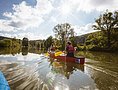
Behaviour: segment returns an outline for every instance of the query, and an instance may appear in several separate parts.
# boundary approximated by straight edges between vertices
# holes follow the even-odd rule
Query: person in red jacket
[[[67,53],[67,57],[74,57],[74,52],[75,50],[70,41],[69,43],[68,41],[66,49]]]

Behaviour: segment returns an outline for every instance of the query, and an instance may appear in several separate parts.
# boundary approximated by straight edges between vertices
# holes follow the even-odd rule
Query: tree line
[[[96,30],[100,30],[96,33],[90,34],[87,39],[86,42],[86,44],[89,48],[89,46],[92,47],[88,49],[93,50],[108,50],[112,51],[113,49],[113,51],[118,50],[118,11],[112,12],[110,12],[107,10],[102,14],[95,20],[95,24],[93,25],[93,29]]]

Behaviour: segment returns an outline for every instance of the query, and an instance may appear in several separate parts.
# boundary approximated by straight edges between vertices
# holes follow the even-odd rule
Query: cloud
[[[37,9],[36,13],[37,11],[42,14],[47,14],[51,12],[53,8],[51,1],[47,0],[37,0],[36,11]]]
[[[9,25],[11,23],[9,21],[5,20],[0,20],[0,31],[7,31],[8,32],[15,31],[14,27],[13,27]]]
[[[68,10],[73,11],[75,12],[76,10],[79,11],[84,11],[88,13],[88,12],[92,12],[93,10],[102,11],[106,11],[104,10],[109,9],[111,11],[117,10],[118,8],[118,4],[117,6],[118,1],[116,0],[62,0],[63,4],[60,4],[59,8],[60,7],[66,6],[70,8],[70,9]],[[66,11],[66,10],[67,9],[63,10]]]
[[[49,31],[54,27],[53,25],[60,23],[69,22],[67,23],[76,24],[75,29],[78,34],[78,35],[88,33],[95,31],[91,27],[92,23],[90,23],[96,15],[95,15],[93,11],[98,14],[102,11],[104,11],[107,9],[111,10],[112,11],[117,10],[118,7],[117,2],[118,4],[118,0],[36,0],[37,2],[35,6],[29,6],[26,1],[23,1],[19,4],[14,4],[12,9],[14,10],[10,12],[4,12],[3,16],[5,16],[5,19],[0,19],[0,32],[5,32],[1,35],[7,36],[14,37],[14,36],[20,38],[26,37],[34,39],[42,38],[46,38],[46,32],[49,36],[49,34],[53,34]],[[14,33],[19,33],[17,34],[10,34],[11,32]],[[80,23],[82,25],[86,25],[84,26],[80,26]],[[39,32],[36,34],[35,32]],[[89,13],[93,12],[92,13],[92,14]],[[43,36],[44,34],[45,36],[45,37]],[[27,32],[29,33],[24,33]],[[77,26],[78,24],[79,26]],[[32,31],[30,30],[34,30]],[[44,31],[41,31],[42,30]],[[5,33],[7,34],[4,34]],[[41,33],[43,34],[40,34]]]
[[[40,39],[42,39],[40,38],[45,39],[45,38],[46,37],[41,34],[37,35],[36,33],[26,32],[28,33],[22,33],[14,34],[14,36],[19,38],[22,39],[24,37],[26,37],[30,40],[35,40]]]
[[[14,34],[4,33],[0,33],[0,36],[11,37],[12,38],[17,37],[19,39],[23,39],[23,37],[25,37],[29,39],[30,40],[35,40],[42,39],[46,39],[47,36],[41,35],[43,34],[38,34],[38,35],[34,33],[28,32],[26,33],[22,33]]]
[[[86,11],[86,9],[89,11],[89,8],[92,11],[92,10],[97,10],[97,11],[105,11],[107,9],[111,11],[117,10],[118,6],[117,4],[118,2],[117,0],[86,0],[86,1],[84,5],[83,8]],[[84,6],[87,8],[84,8]],[[86,7],[86,5],[88,6]],[[88,4],[88,5],[87,5]]]
[[[2,24],[2,28],[0,28],[0,30],[8,31],[21,30],[26,30],[30,28],[35,28],[39,27],[39,26],[43,21],[44,23],[44,15],[48,14],[49,13],[50,13],[53,8],[50,2],[51,1],[45,0],[37,0],[37,2],[36,6],[32,7],[33,6],[28,6],[26,2],[24,1],[23,0],[20,4],[16,5],[13,5],[13,12],[5,12],[3,15],[8,19],[6,20],[0,20],[0,23],[2,23],[1,26]]]
[[[88,23],[90,24],[87,24],[83,26],[73,26],[75,31],[77,34],[78,35],[83,35],[89,33],[91,33],[97,31],[92,28],[93,23]]]

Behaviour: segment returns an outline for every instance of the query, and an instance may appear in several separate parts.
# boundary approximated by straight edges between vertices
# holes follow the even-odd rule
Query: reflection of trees
[[[40,54],[44,51],[37,49],[33,48],[29,48],[28,52],[31,53]]]
[[[22,47],[22,55],[27,55],[28,53],[28,47]]]
[[[0,48],[0,54],[4,54],[2,55],[7,54],[12,54],[13,55],[18,54],[22,52],[22,55],[27,55],[29,53],[27,52],[39,54],[46,52],[45,51],[32,48],[25,47],[19,48],[21,47],[6,47],[4,48]]]
[[[90,59],[98,61],[100,61],[105,62],[103,61],[107,62],[118,63],[118,59],[117,61],[118,57],[118,54],[117,53],[113,53],[99,52],[89,52],[91,51],[85,52],[81,51],[76,54],[78,56],[83,56]]]
[[[77,64],[67,63],[66,62],[66,66],[64,63],[63,69],[65,73],[65,75],[67,78],[68,80],[70,76],[72,73],[73,75],[73,71],[80,70],[80,71],[84,71],[84,65]]]
[[[60,62],[55,61],[52,59],[50,59],[50,64],[52,67],[52,71],[56,72],[54,73],[59,73],[63,75],[68,79],[69,79],[70,75],[73,74],[73,71],[78,70],[84,71],[84,65],[82,65],[74,63]]]
[[[14,55],[18,53],[20,53],[20,47],[16,47],[12,48],[13,47],[8,47],[6,48],[0,48],[0,54],[10,54]]]
[[[118,88],[117,84],[118,86],[118,82],[115,81],[118,81],[117,75],[115,75],[111,72],[113,71],[108,72],[109,70],[106,71],[106,69],[104,67],[103,70],[99,70],[102,69],[97,66],[97,68],[95,64],[95,66],[93,65],[91,65],[93,68],[86,67],[85,73],[86,73],[93,79],[96,84],[98,89],[101,90],[117,90]]]
[[[86,73],[93,79],[97,86],[97,88],[99,88],[101,90],[117,90],[118,86],[117,85],[118,83],[115,81],[118,81],[118,77],[117,79],[118,73],[117,75],[118,69],[117,65],[118,63],[118,55],[117,53],[113,53],[97,52],[79,52],[77,53],[78,57],[80,55],[86,56],[85,57],[90,59],[91,60],[86,62],[86,66],[84,67],[86,67],[85,72]]]

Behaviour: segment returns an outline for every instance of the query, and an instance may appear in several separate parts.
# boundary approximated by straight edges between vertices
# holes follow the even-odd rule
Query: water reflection
[[[11,54],[11,50],[8,55],[8,51],[10,49],[5,49],[7,52],[3,51],[5,50],[0,51],[0,69],[4,74],[11,88],[11,90],[93,90],[97,89],[104,90],[117,90],[118,88],[118,71],[117,62],[118,58],[117,57],[118,55],[110,60],[107,57],[107,55],[112,56],[114,56],[114,54],[110,55],[105,53],[99,53],[81,52],[77,53],[77,55],[81,55],[80,54],[86,57],[86,62],[84,65],[76,64],[77,63],[60,62],[54,59],[46,57],[42,54],[41,53],[40,55],[41,51],[33,49],[27,48],[23,48],[17,51],[23,51],[21,52],[17,52],[15,55]],[[104,56],[103,59],[102,61],[102,56]],[[105,55],[100,55],[103,54]],[[115,59],[116,57],[116,61]]]
[[[78,56],[79,55],[83,56],[92,60],[104,62],[110,62],[116,64],[118,64],[118,53],[113,53],[99,52],[93,52],[87,51],[89,52],[84,51],[86,52],[81,51],[79,52],[77,52],[76,55]]]
[[[5,47],[1,48],[0,49],[0,55],[9,55],[10,54],[14,56],[14,55],[22,53],[22,55],[27,55],[29,51],[30,54],[31,53],[40,54],[45,52],[43,49],[43,51],[35,48],[27,47],[20,47],[22,48],[14,47],[10,47],[4,48]]]
[[[84,65],[73,63],[65,62],[61,62],[54,60],[56,59],[50,58],[50,60],[49,61],[51,66],[52,66],[51,70],[56,73],[59,73],[63,75],[68,79],[69,79],[70,75],[74,73],[73,72],[77,70],[77,69],[82,71],[83,73],[84,71]]]
[[[118,53],[113,53],[97,52],[80,52],[76,54],[78,55],[82,55],[86,57],[86,66],[85,70],[86,74],[90,76],[93,80],[94,79],[95,82],[97,86],[100,90],[117,90],[118,88],[117,84],[118,86]]]
[[[91,77],[94,81],[96,85],[96,87],[100,90],[118,90],[118,85],[117,87],[118,83],[118,73],[117,76],[114,77],[114,75],[106,72],[104,70],[100,69],[97,67],[91,67],[91,65],[87,66],[86,65],[85,71],[87,75]]]
[[[2,47],[4,48],[0,48],[0,55],[4,55],[11,54],[13,55],[18,54],[21,52],[20,48],[15,47],[13,48],[9,48],[11,47],[6,48]]]
[[[42,79],[40,78],[40,74],[38,72],[38,67],[39,69],[38,63],[41,62],[43,62],[39,59],[38,61],[37,58],[42,56],[35,54],[32,55],[30,52],[28,55],[28,57],[31,56],[30,58],[32,59],[30,60],[25,61],[21,59],[16,58],[18,59],[14,60],[9,60],[13,58],[15,57],[13,57],[8,60],[4,61],[5,60],[0,60],[0,69],[4,74],[6,78],[7,79],[10,86],[11,90],[43,90],[38,88],[41,87],[43,88],[44,86]],[[25,56],[21,56],[21,53],[18,55],[15,56],[18,57],[20,56],[22,58]],[[7,57],[8,56],[4,57],[7,58]],[[42,59],[43,61],[43,57]]]
[[[28,53],[28,47],[22,47],[22,55],[27,55]]]
[[[0,64],[0,69],[4,74],[11,88],[11,90],[59,90],[72,90],[82,88],[95,89],[94,81],[89,77],[85,74],[84,73],[84,66],[85,65],[81,66],[77,64],[57,62],[47,58],[42,55],[35,54],[29,53],[28,52],[27,57],[24,61],[24,56],[20,56],[22,55],[21,53],[19,54],[14,56],[8,59],[9,56],[4,57],[4,60],[0,60],[1,66]],[[15,57],[20,57],[20,59],[18,58],[15,59],[17,60],[11,60]],[[5,59],[6,57],[6,61]]]
[[[84,72],[84,67],[86,66],[82,65],[73,63],[65,62],[66,63],[62,62],[58,62],[51,58],[50,60],[49,58],[49,62],[51,63],[49,63],[51,70],[46,76],[46,77],[50,83],[49,85],[53,87],[54,88],[49,89],[52,90],[77,90],[81,89],[84,90],[82,89],[86,90],[84,89],[92,90],[96,89],[96,87],[93,80],[87,76]]]

